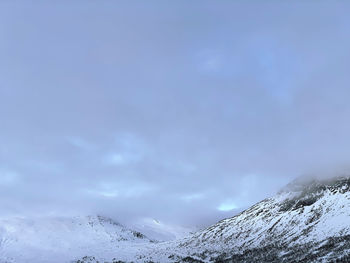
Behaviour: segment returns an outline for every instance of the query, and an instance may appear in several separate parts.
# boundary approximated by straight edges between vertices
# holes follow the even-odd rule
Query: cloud
[[[20,178],[19,174],[15,173],[17,172],[6,170],[0,170],[0,185],[5,186],[7,186],[15,184]]]
[[[107,164],[114,165],[122,165],[126,163],[127,163],[129,158],[122,154],[118,153],[114,153],[110,154],[105,157],[105,161]]]
[[[83,139],[79,137],[68,137],[67,140],[70,144],[76,147],[81,149],[82,150],[90,150],[94,147],[90,143]]]
[[[57,3],[53,6],[42,3],[31,5],[21,2],[17,4],[1,3],[0,14],[1,55],[0,68],[3,75],[0,79],[0,202],[2,214],[49,213],[103,213],[121,221],[148,217],[179,224],[203,225],[234,213],[238,210],[271,195],[294,178],[303,174],[348,170],[350,151],[348,118],[350,114],[349,66],[350,24],[346,3],[262,3],[178,1],[166,4],[153,1],[136,6],[126,2],[120,5],[110,2],[102,4],[78,2],[72,3]]]
[[[219,53],[220,52],[218,52],[214,50],[204,50],[198,53],[198,67],[201,72],[206,73],[220,73],[220,69],[222,68],[223,60]]]
[[[234,202],[230,201],[227,201],[219,205],[217,209],[220,211],[228,211],[233,210],[238,208],[238,207]]]

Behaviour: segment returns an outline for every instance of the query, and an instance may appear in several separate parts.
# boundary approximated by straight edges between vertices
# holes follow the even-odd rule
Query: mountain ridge
[[[338,176],[331,178],[298,178],[283,188],[274,196],[265,199],[236,215],[222,220],[213,225],[177,240],[164,242],[153,240],[143,233],[127,228],[112,220],[104,217],[98,216],[85,217],[77,219],[67,219],[68,223],[54,229],[61,232],[58,236],[62,240],[48,239],[53,244],[39,249],[40,253],[33,254],[31,258],[37,257],[35,262],[118,262],[167,262],[171,263],[180,262],[214,262],[218,263],[243,262],[350,262],[350,176]],[[9,254],[12,242],[12,253],[19,250],[13,244],[21,244],[21,237],[17,236],[18,240],[9,241],[3,231],[0,234],[0,262],[12,263],[33,262],[24,257],[17,259]],[[53,248],[55,244],[61,249],[50,251],[53,256],[64,252],[71,253],[70,261],[64,256],[61,261],[47,261],[45,248]],[[48,234],[45,229],[35,240],[43,242]],[[25,236],[33,233],[25,233],[34,227],[25,225],[21,234]],[[24,251],[33,248],[33,243],[28,246],[20,246]],[[65,243],[74,244],[74,249],[68,249]],[[6,231],[21,231],[14,228],[9,227]],[[49,221],[43,226],[51,226]],[[3,220],[0,224],[4,230]],[[74,220],[72,226],[69,220]],[[77,235],[72,239],[72,233]],[[6,261],[1,256],[7,256]],[[32,222],[35,226],[39,222]],[[62,234],[65,230],[67,235]]]
[[[236,260],[231,262],[250,262],[249,258],[237,260],[237,255],[241,255],[243,250],[252,254],[253,249],[258,250],[262,248],[280,246],[281,257],[275,255],[274,261],[270,258],[267,262],[280,262],[286,259],[286,255],[291,251],[293,246],[312,244],[317,244],[321,246],[323,242],[327,243],[332,238],[346,238],[350,233],[350,176],[341,176],[331,178],[310,180],[300,184],[300,180],[295,181],[285,187],[275,196],[261,201],[234,217],[225,219],[202,231],[198,232],[180,245],[190,247],[196,247],[205,252],[197,253],[204,259],[209,258],[221,253],[219,257],[223,260],[232,257]],[[333,255],[332,260],[344,256],[340,255]],[[324,253],[323,257],[327,257],[328,253]],[[264,262],[261,258],[260,262]]]

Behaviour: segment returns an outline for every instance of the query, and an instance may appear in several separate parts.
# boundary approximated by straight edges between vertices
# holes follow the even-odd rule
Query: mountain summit
[[[350,205],[350,177],[343,176],[329,179],[305,178],[299,178],[285,187],[274,197],[265,199],[234,217],[223,220],[212,226],[195,234],[182,242],[181,246],[190,250],[197,251],[193,257],[216,262],[329,262],[335,261],[350,262]]]

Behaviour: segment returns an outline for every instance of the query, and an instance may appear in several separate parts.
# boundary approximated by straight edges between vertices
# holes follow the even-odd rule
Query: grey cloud
[[[0,100],[0,181],[2,213],[103,213],[125,221],[140,217],[149,216],[178,223],[203,224],[235,212],[220,212],[217,207],[228,202],[241,209],[271,194],[295,177],[306,173],[348,170],[350,147],[347,139],[350,128],[347,121],[350,111],[348,82],[350,20],[346,12],[348,4],[344,2],[274,2],[190,1],[164,2],[160,1],[82,2],[63,2],[27,4],[19,1],[15,3],[1,3],[0,14],[1,57]]]

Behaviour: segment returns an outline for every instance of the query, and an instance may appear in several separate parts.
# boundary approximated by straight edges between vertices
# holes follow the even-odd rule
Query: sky
[[[342,1],[184,1],[88,1],[1,1],[0,9],[0,215],[97,213],[109,216],[124,222],[146,217],[183,225],[201,225],[229,216],[273,194],[296,177],[312,173],[347,171],[350,163],[350,73],[350,4]]]

